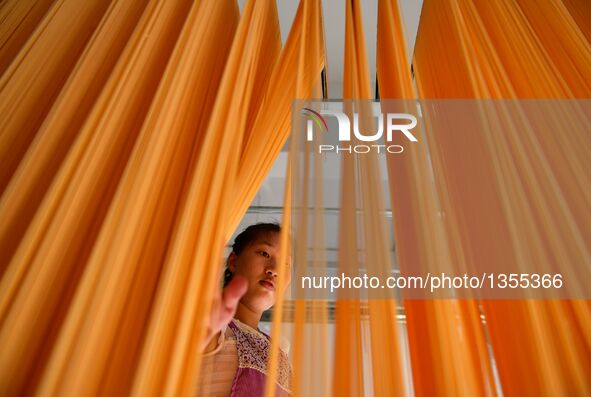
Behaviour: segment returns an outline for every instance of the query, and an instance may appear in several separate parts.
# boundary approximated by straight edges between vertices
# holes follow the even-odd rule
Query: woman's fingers
[[[216,337],[223,328],[230,322],[236,311],[239,302],[242,296],[246,293],[248,285],[247,279],[236,274],[223,290],[221,300],[219,296],[212,303],[210,320],[202,351],[207,352],[215,349]]]
[[[223,290],[222,297],[222,305],[227,311],[231,312],[231,316],[233,316],[236,310],[238,303],[242,296],[246,293],[248,285],[246,278],[245,278],[236,274]]]

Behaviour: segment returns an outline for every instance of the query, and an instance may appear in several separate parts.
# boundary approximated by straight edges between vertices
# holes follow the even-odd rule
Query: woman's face
[[[279,253],[279,233],[271,232],[258,234],[260,235],[243,249],[239,256],[231,252],[228,262],[228,267],[231,272],[242,276],[248,280],[248,287],[247,291],[240,301],[251,310],[257,312],[262,312],[272,307],[275,302],[277,290],[283,291],[285,287],[289,284],[291,276],[289,267],[287,268],[285,282],[283,288],[279,288],[277,284]]]

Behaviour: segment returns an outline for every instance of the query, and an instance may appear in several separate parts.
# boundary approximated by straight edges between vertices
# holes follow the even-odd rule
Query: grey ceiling
[[[328,68],[328,90],[330,98],[340,98],[342,94],[343,64],[344,50],[344,32],[346,0],[322,0]],[[367,54],[370,70],[370,78],[375,82],[376,42],[377,16],[378,0],[361,0],[363,19],[363,25],[365,33]],[[410,60],[414,46],[422,4],[424,0],[399,0],[400,6],[405,27],[405,35]],[[300,0],[277,0],[278,9],[282,39],[286,40]],[[239,0],[239,4],[242,10],[246,0]]]

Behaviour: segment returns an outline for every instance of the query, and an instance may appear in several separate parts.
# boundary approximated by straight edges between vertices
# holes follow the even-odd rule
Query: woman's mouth
[[[264,279],[266,280],[263,280],[259,281],[259,285],[260,284],[267,289],[274,292],[275,288],[274,282]]]

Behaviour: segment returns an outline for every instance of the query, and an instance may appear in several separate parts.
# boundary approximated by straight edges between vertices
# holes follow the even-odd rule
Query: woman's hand
[[[202,351],[206,353],[214,350],[217,345],[217,340],[220,332],[232,319],[236,311],[239,302],[241,298],[247,291],[248,283],[244,277],[238,275],[234,275],[229,283],[223,290],[221,296],[216,297],[213,302],[209,319],[209,323]]]

